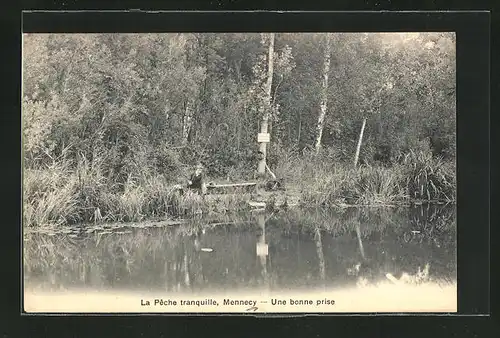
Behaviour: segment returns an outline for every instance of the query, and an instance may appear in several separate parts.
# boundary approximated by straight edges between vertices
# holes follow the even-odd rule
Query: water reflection
[[[321,233],[320,229],[316,227],[314,237],[316,245],[316,250],[318,257],[319,270],[319,274],[321,281],[325,281],[325,262],[323,250],[322,246]]]
[[[82,232],[74,238],[63,232],[54,235],[31,233],[26,236],[24,262],[25,286],[30,289],[58,290],[75,288],[137,290],[157,290],[173,292],[231,291],[248,289],[289,290],[363,285],[390,280],[389,275],[397,281],[410,281],[409,276],[419,276],[434,281],[454,281],[456,273],[455,213],[453,208],[426,206],[413,209],[347,209],[342,211],[326,210],[291,210],[274,214],[257,213],[217,219],[200,218],[184,225],[165,227],[133,228],[128,231],[110,231],[106,229],[91,233]]]
[[[266,229],[266,220],[264,214],[258,214],[257,217],[258,231],[256,245],[256,254],[259,259],[261,266],[261,274],[265,285],[268,285],[269,281],[267,271],[268,244],[266,242],[266,235],[265,237]]]

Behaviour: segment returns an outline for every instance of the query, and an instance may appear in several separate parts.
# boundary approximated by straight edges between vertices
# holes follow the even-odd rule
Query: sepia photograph
[[[456,36],[454,32],[246,33],[169,33],[25,33],[22,37],[22,247],[23,305],[25,313],[457,313],[456,128]]]

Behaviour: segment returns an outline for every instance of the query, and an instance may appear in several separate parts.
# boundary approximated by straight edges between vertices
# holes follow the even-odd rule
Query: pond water
[[[102,312],[152,311],[175,312],[228,312],[249,310],[222,301],[228,298],[243,303],[243,299],[255,300],[264,304],[255,307],[277,312],[297,311],[302,312],[330,311],[359,312],[398,311],[456,312],[456,223],[454,207],[428,205],[415,208],[383,208],[332,210],[319,209],[309,210],[299,209],[269,213],[252,213],[224,217],[200,218],[176,225],[166,225],[162,223],[126,224],[78,228],[47,232],[25,231],[24,244],[24,298],[26,311],[59,312]],[[314,302],[314,306],[289,307],[293,298]],[[204,305],[178,306],[182,299],[205,301]],[[159,300],[165,304],[170,300],[177,300],[177,306],[160,306]],[[323,300],[335,300],[335,304],[319,304]],[[276,304],[281,298],[286,304]]]

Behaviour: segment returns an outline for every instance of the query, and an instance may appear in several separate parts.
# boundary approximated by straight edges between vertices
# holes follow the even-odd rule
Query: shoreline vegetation
[[[293,158],[288,158],[277,167],[276,174],[284,178],[286,190],[266,193],[262,195],[251,193],[241,193],[201,196],[194,192],[188,191],[181,195],[175,187],[183,180],[169,181],[160,175],[128,177],[122,191],[113,192],[105,177],[101,175],[98,167],[90,168],[80,163],[73,171],[69,163],[55,162],[45,169],[25,169],[24,174],[24,227],[35,227],[126,222],[138,222],[152,220],[190,218],[197,216],[213,216],[251,210],[249,200],[265,201],[267,210],[280,210],[289,207],[327,207],[332,208],[409,206],[429,203],[455,204],[455,168],[453,164],[433,157],[429,154],[412,152],[390,166],[362,166],[355,168],[346,164],[334,164],[321,154],[311,154]]]

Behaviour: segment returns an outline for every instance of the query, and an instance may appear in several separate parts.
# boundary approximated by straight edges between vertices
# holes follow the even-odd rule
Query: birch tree
[[[268,133],[268,125],[271,112],[271,93],[273,76],[274,68],[274,45],[275,33],[269,33],[266,40],[268,40],[268,54],[267,79],[264,88],[264,99],[262,107],[263,111],[260,132],[263,133]],[[259,160],[258,167],[258,174],[264,174],[266,170],[267,144],[268,143],[262,142],[259,149],[262,154]]]
[[[315,148],[317,153],[321,147],[321,142],[323,131],[325,117],[326,117],[328,101],[328,85],[330,66],[331,55],[330,54],[330,37],[328,33],[325,36],[324,61],[323,59],[323,74],[321,94],[320,111],[318,118],[316,138]]]
[[[188,142],[189,134],[191,130],[192,124],[193,113],[191,105],[190,99],[188,98],[185,104],[185,110],[183,118],[182,135],[182,145],[186,145]]]
[[[358,162],[390,163],[390,159],[418,148],[454,160],[456,107],[455,84],[455,36],[451,33],[300,34],[170,34],[26,34],[23,40],[23,112],[24,155],[29,168],[42,167],[53,159],[78,161],[76,155],[81,153],[88,159],[100,158],[105,172],[142,173],[142,167],[172,178],[181,158],[183,162],[206,161],[211,175],[223,177],[229,169],[246,176],[258,162],[261,173],[296,152],[311,148],[329,148],[338,160],[352,164]],[[259,144],[265,158],[257,160],[253,155],[257,132],[272,133],[273,145]]]
[[[366,123],[366,116],[363,120],[361,129],[360,134],[358,140],[355,156],[354,161],[354,166],[356,167],[358,162],[363,136]]]

